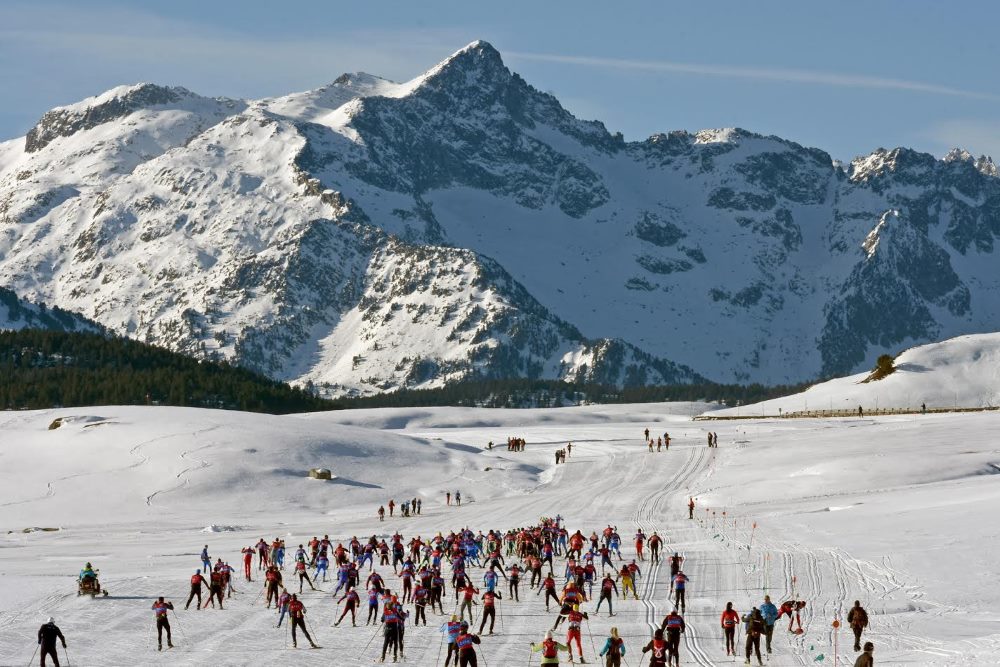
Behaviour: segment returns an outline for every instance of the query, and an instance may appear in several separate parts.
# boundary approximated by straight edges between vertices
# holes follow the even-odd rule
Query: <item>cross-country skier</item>
[[[765,624],[766,651],[769,655],[772,651],[771,645],[775,623],[779,616],[778,608],[771,602],[770,596],[766,595],[763,603],[759,609],[764,620]]]
[[[675,593],[675,607],[680,609],[683,614],[685,610],[685,591],[686,585],[689,579],[682,571],[679,571],[673,578],[673,585]]]
[[[277,567],[272,565],[268,567],[265,573],[266,601],[267,608],[270,608],[272,597],[276,602],[278,598],[278,589],[282,582],[282,577],[280,572]]]
[[[173,604],[164,600],[162,596],[153,603],[151,608],[154,612],[157,632],[158,644],[158,650],[162,651],[162,634],[165,629],[167,637],[168,648],[173,648],[171,637],[171,631],[168,616],[168,611],[174,609]]]
[[[573,663],[573,655],[572,646],[574,639],[576,642],[581,663],[585,663],[582,652],[581,633],[582,635],[582,621],[589,618],[589,614],[580,611],[579,605],[574,605],[572,610],[566,616],[568,623],[566,642],[569,648],[570,662]]]
[[[740,616],[733,608],[733,602],[727,602],[726,608],[721,615],[720,624],[723,630],[726,647],[727,656],[736,655],[735,642],[735,633],[740,621]]]
[[[654,533],[647,539],[647,546],[650,548],[651,562],[659,562],[660,558],[660,550],[662,543],[662,539],[655,530]]]
[[[457,666],[459,659],[456,649],[455,640],[461,632],[461,623],[457,615],[452,615],[449,621],[445,622],[440,628],[440,632],[444,634],[447,640],[447,648],[446,659],[444,665],[448,667],[452,654],[456,654],[455,661]]]
[[[205,573],[210,572],[212,568],[211,560],[208,554],[208,549],[207,545],[205,545],[200,555],[202,563],[202,568]]]
[[[806,602],[799,600],[791,600],[785,602],[780,606],[778,618],[783,617],[786,613],[789,617],[789,631],[794,632],[793,627],[796,620],[801,632],[802,628],[800,610],[806,606]]]
[[[347,614],[349,611],[352,617],[352,626],[356,626],[356,611],[360,601],[356,590],[352,589],[339,599],[337,603],[338,605],[346,600],[346,604],[341,615],[334,625],[338,626]]]
[[[202,585],[210,589],[209,583],[205,579],[201,573],[202,572],[199,568],[190,579],[191,589],[184,609],[187,610],[192,601],[192,599],[197,598],[196,609],[200,609],[202,602],[201,591],[202,593]]]
[[[673,577],[675,577],[680,570],[683,562],[684,558],[680,556],[676,551],[669,559],[669,561],[671,572],[671,588],[673,588]]]
[[[252,547],[244,547],[241,552],[243,554],[244,572],[246,581],[252,581],[251,576],[251,569],[254,550]]]
[[[426,608],[430,595],[429,590],[419,583],[418,583],[412,594],[412,599],[415,609],[415,617],[414,626],[419,625],[420,621],[423,620],[423,625],[427,626],[426,615]]]
[[[479,594],[479,589],[473,587],[471,583],[470,583],[459,589],[462,592],[463,596],[459,609],[460,620],[464,620],[464,614],[467,609],[471,618],[474,617],[473,605],[479,604],[475,601],[475,596]]]
[[[606,575],[602,581],[601,585],[599,601],[598,601],[595,613],[599,611],[602,602],[606,600],[609,608],[609,616],[614,616],[612,600],[612,590],[616,596],[620,595],[617,586],[616,582],[612,579],[610,575]]]
[[[493,634],[496,616],[495,599],[502,599],[501,593],[488,590],[482,594],[483,606],[479,634],[482,634],[488,617],[490,622],[489,635]]]
[[[41,626],[38,631],[38,643],[41,653],[41,667],[45,667],[47,657],[51,657],[55,667],[60,665],[57,653],[56,640],[61,641],[63,649],[66,650],[66,641],[60,629],[56,626],[52,617],[48,617],[46,623]]]
[[[695,507],[695,502],[692,496],[691,498],[690,496],[688,505],[689,515],[689,519],[693,519],[693,514]]]
[[[321,552],[316,559],[315,571],[312,579],[318,583],[321,577],[324,584],[327,580],[327,574],[329,566],[329,560],[325,553]]]
[[[379,596],[380,592],[376,589],[372,588],[367,591],[368,603],[368,616],[366,625],[376,622],[378,619]]]
[[[297,648],[297,644],[296,629],[300,629],[310,644],[312,648],[320,648],[312,639],[306,628],[305,621],[305,616],[306,610],[302,602],[298,599],[296,594],[292,594],[289,604],[289,615],[291,622],[291,631],[293,648]]]
[[[476,635],[470,633],[468,623],[462,622],[459,635],[456,638],[455,643],[460,667],[477,667],[477,657],[475,651],[474,645],[482,643],[480,638]]]
[[[205,603],[202,608],[207,607],[210,603],[214,609],[215,604],[214,602],[217,597],[219,604],[219,609],[223,610],[223,597],[224,593],[223,586],[223,576],[221,571],[213,571],[210,575],[209,594]]]
[[[616,627],[610,628],[610,635],[606,640],[606,642],[599,654],[600,658],[606,656],[606,663],[605,667],[620,667],[622,658],[626,653],[624,643],[620,636]]]
[[[549,598],[553,599],[558,606],[560,604],[558,595],[556,591],[556,583],[551,574],[545,578],[536,596],[542,593],[543,589],[545,594],[545,603],[547,613],[549,610]]]
[[[666,667],[667,663],[669,647],[667,642],[664,638],[664,634],[662,629],[656,629],[653,637],[642,650],[642,653],[650,653],[649,667]]]
[[[619,578],[622,583],[622,591],[621,596],[626,599],[630,590],[631,590],[634,599],[639,599],[632,573],[627,565],[622,567],[621,571],[619,573]]]
[[[279,619],[276,627],[280,628],[283,621],[288,612],[288,608],[291,598],[291,594],[282,586],[281,592],[278,598],[277,604]]]
[[[312,580],[309,577],[307,570],[307,566],[304,560],[299,562],[297,559],[295,566],[295,571],[299,578],[300,590],[301,595],[303,588],[303,582],[307,583],[313,591],[317,590],[313,584]]]
[[[384,663],[389,646],[393,648],[393,660],[395,663],[398,659],[398,654],[402,652],[401,641],[403,632],[402,627],[405,614],[392,598],[389,603],[385,605],[383,610],[382,621],[384,629],[384,640],[381,659]]]
[[[680,635],[685,632],[685,623],[683,617],[679,615],[676,609],[670,612],[663,620],[660,629],[666,631],[668,654],[667,662],[670,663],[674,659],[679,667],[679,655]]]
[[[551,666],[559,666],[558,651],[570,651],[570,647],[556,641],[553,637],[553,630],[546,631],[545,639],[541,642],[537,644],[533,643],[530,644],[532,652],[542,652],[540,665],[544,667]]]
[[[760,637],[766,633],[766,625],[760,612],[757,608],[753,608],[751,612],[744,617],[744,621],[746,625],[746,630],[745,665],[751,665],[751,656],[755,651],[758,665],[763,665],[760,649]]]

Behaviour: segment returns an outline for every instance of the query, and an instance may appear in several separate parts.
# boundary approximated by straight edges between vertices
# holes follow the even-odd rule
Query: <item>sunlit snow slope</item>
[[[731,665],[723,649],[717,618],[727,600],[743,612],[769,592],[778,601],[793,595],[807,601],[801,638],[778,629],[771,666],[834,664],[831,622],[858,598],[869,610],[878,664],[993,665],[1000,646],[990,583],[1000,572],[993,555],[1000,531],[993,516],[999,500],[994,415],[916,415],[870,419],[692,422],[689,415],[707,406],[639,405],[541,411],[393,410],[279,417],[186,409],[109,407],[0,414],[0,460],[5,482],[0,492],[0,565],[5,593],[0,599],[0,664],[27,664],[39,624],[53,614],[69,640],[70,662],[76,665],[232,665],[293,660],[298,664],[367,665],[377,656],[370,627],[329,627],[337,610],[327,583],[320,592],[305,591],[308,624],[323,649],[290,651],[285,629],[276,629],[274,612],[254,603],[259,583],[235,582],[239,592],[222,611],[181,609],[202,547],[236,565],[241,547],[282,535],[291,547],[327,532],[336,541],[400,531],[408,538],[468,526],[475,530],[523,526],[557,513],[586,533],[614,523],[625,539],[624,556],[632,559],[631,538],[637,528],[664,535],[669,550],[684,554],[690,581],[682,664]],[[616,600],[614,619],[603,610],[584,625],[584,653],[589,663],[611,625],[621,628],[631,665],[639,664],[638,650],[668,609],[668,570],[643,561],[638,600]],[[523,583],[520,603],[504,597],[496,635],[483,637],[481,665],[527,664],[527,642],[538,639],[554,617]],[[406,664],[440,665],[439,615],[429,625],[406,630]],[[156,653],[150,603],[163,594],[180,607],[172,619],[176,649]],[[109,598],[76,598],[74,577],[86,559],[99,566]],[[376,521],[377,504],[416,496],[424,500],[422,517]],[[500,444],[510,434],[527,438],[527,452],[482,451],[489,439]],[[647,426],[655,437],[670,432],[670,451],[649,454],[641,440]],[[327,482],[305,479],[312,466],[330,467],[337,479]],[[849,641],[841,632],[837,665],[853,664]],[[569,463],[555,467],[552,454],[573,441]],[[444,491],[462,491],[463,507],[445,506]],[[686,519],[687,497],[697,497],[696,521]],[[704,446],[709,429],[719,432],[719,449]],[[379,568],[394,589],[400,587],[390,568]]]

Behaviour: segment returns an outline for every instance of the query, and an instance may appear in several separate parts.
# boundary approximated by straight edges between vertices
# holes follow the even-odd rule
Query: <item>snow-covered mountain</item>
[[[400,85],[368,74],[346,74],[321,89],[256,102],[204,98],[183,89],[141,84],[47,112],[26,137],[0,144],[0,280],[21,295],[77,310],[118,332],[186,352],[222,355],[283,380],[313,383],[334,393],[384,391],[403,386],[432,386],[470,376],[574,378],[629,384],[696,380],[784,382],[869,367],[879,353],[952,335],[1000,328],[1000,274],[995,269],[994,240],[1000,233],[1000,181],[993,161],[956,150],[942,160],[902,148],[876,151],[843,168],[822,151],[736,129],[677,132],[628,143],[598,122],[583,122],[507,68],[493,46],[476,41],[415,80]]]

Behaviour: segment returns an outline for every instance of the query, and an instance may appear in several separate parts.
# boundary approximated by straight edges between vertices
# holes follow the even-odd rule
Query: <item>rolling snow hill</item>
[[[45,113],[26,137],[0,143],[0,281],[22,296],[81,312],[112,330],[191,354],[217,354],[282,380],[312,384],[330,394],[369,394],[401,387],[429,387],[469,377],[542,377],[637,385],[698,380],[785,383],[869,368],[878,355],[918,343],[1000,328],[1000,275],[996,271],[995,241],[1000,233],[1000,180],[992,160],[957,150],[940,159],[903,148],[879,149],[843,168],[821,150],[737,129],[673,132],[630,143],[595,121],[581,121],[505,66],[499,53],[486,42],[472,43],[413,81],[399,84],[366,74],[345,74],[323,88],[272,99],[242,101],[202,97],[184,89],[144,84],[124,87]]]
[[[949,408],[986,408],[1000,406],[1000,333],[963,336],[906,350],[895,359],[895,372],[879,380],[866,381],[871,375],[870,371],[817,384],[801,393],[741,407],[712,411],[715,416],[749,415],[789,413],[801,411],[844,410],[891,408],[918,409],[924,403],[928,409]]]

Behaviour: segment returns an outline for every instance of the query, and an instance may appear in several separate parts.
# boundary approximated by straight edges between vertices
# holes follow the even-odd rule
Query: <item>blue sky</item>
[[[507,65],[536,87],[554,93],[575,115],[601,120],[630,139],[641,139],[657,131],[733,126],[786,137],[846,159],[878,147],[909,146],[940,155],[954,145],[1000,157],[1000,84],[996,28],[1000,23],[1000,3],[915,0],[820,3],[803,0],[792,2],[559,2],[550,0],[491,2],[335,2],[172,0],[165,2],[82,0],[72,3],[3,1],[0,13],[0,139],[20,136],[47,110],[121,84],[142,81],[184,86],[205,95],[260,97],[319,87],[346,71],[363,70],[397,80],[408,80],[474,39],[487,39],[503,53]]]

